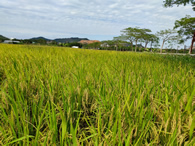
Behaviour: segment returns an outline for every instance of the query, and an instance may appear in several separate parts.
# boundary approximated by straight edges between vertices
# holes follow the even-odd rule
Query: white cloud
[[[184,6],[169,8],[165,8],[161,5],[163,4],[162,0],[153,0],[149,1],[141,0],[134,1],[134,0],[92,0],[57,0],[32,0],[34,1],[26,0],[0,0],[0,15],[1,19],[0,24],[0,33],[9,37],[16,36],[22,38],[27,37],[32,37],[41,35],[49,38],[62,37],[82,36],[100,40],[108,39],[112,39],[112,36],[120,35],[120,30],[121,30],[127,27],[134,27],[136,26],[151,29],[154,33],[159,30],[173,27],[175,20],[185,17],[186,14],[190,14],[193,15],[194,13],[191,6]]]

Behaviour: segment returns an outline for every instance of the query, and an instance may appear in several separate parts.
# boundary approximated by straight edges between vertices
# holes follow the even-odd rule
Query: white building
[[[21,42],[19,41],[7,40],[6,40],[2,43],[9,44],[17,44]]]
[[[77,46],[72,46],[72,48],[80,48]]]

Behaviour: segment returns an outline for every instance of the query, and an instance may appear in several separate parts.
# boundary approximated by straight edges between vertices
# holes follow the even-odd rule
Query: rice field
[[[18,45],[12,45],[0,44],[0,145],[22,145],[26,146],[31,145],[76,145],[123,145],[127,146],[134,145],[195,145],[195,59],[187,56],[177,56],[161,55],[145,53],[123,52],[77,49],[58,47]]]

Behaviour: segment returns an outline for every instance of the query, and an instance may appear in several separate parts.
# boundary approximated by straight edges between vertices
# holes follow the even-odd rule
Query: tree
[[[176,6],[182,5],[186,6],[184,5],[191,3],[193,7],[194,12],[195,10],[195,1],[193,0],[164,0],[166,1],[162,1],[164,2],[164,6],[167,7],[172,7],[174,5],[178,5]]]
[[[144,49],[146,49],[148,44],[150,41],[150,34],[147,34],[143,36],[143,40],[145,41],[145,45]]]
[[[101,42],[96,42],[92,43],[93,48],[98,49],[100,48]]]
[[[135,28],[130,27],[125,29],[121,32],[124,32],[127,38],[131,43],[132,48],[133,46],[133,42],[135,42],[135,53],[137,49],[137,43],[140,38],[141,40],[142,35],[141,37],[141,29],[139,27],[135,27]]]
[[[140,37],[141,43],[144,42],[145,42],[145,50],[147,46],[147,44],[148,44],[150,40],[151,34],[148,34],[152,31],[149,29],[140,29],[140,33],[141,39]]]
[[[115,37],[113,38],[113,42],[115,42],[116,47],[116,51],[119,49],[117,48],[123,46],[121,44],[128,38],[126,36],[122,34],[121,36]]]
[[[162,53],[162,48],[163,50],[164,43],[170,40],[174,41],[172,40],[178,40],[178,35],[174,35],[178,32],[176,30],[168,29],[165,30],[162,30],[158,32],[157,33],[156,35],[161,38],[163,42],[162,43],[161,50],[160,48],[160,53]]]
[[[159,42],[159,38],[154,34],[151,34],[150,39],[151,45],[150,43],[150,48],[152,48],[153,44],[154,43],[155,43],[155,47]]]
[[[131,47],[133,47],[133,42],[135,42],[135,51],[136,53],[137,45],[138,41],[141,41],[141,43],[143,39],[145,40],[146,39],[151,31],[150,29],[144,29],[146,28],[142,29],[138,27],[134,27],[136,28],[128,27],[130,28],[127,28],[123,30],[122,31],[126,37],[128,41],[129,40],[131,44]],[[145,37],[145,39],[144,38]]]
[[[182,36],[178,35],[176,37],[175,39],[169,40],[167,41],[167,47],[169,49],[169,52],[173,52],[173,50],[176,50],[176,45],[178,50],[178,44],[182,44],[181,39],[182,39]],[[172,49],[174,49],[172,50]]]
[[[97,42],[86,44],[84,44],[82,45],[83,44],[77,43],[80,44],[81,46],[77,45],[76,45],[76,41],[75,43],[70,43],[70,45],[75,44],[72,46],[76,46],[82,47],[83,46],[84,48],[89,49],[99,49],[101,45],[101,42]]]
[[[158,39],[156,35],[152,34],[145,33],[143,36],[143,38],[145,41],[145,47],[144,48],[146,49],[149,42],[151,42],[151,47],[152,45],[152,43]]]
[[[177,31],[179,35],[183,36],[183,40],[182,38],[181,42],[184,42],[189,39],[192,39],[191,46],[189,50],[189,54],[193,53],[192,52],[193,44],[195,40],[195,17],[191,17],[190,15],[186,15],[186,17],[184,18],[179,19],[181,20],[176,20],[175,23],[174,29],[178,29],[176,28],[180,29]]]
[[[114,48],[114,44],[115,44],[113,40],[107,40],[105,41],[101,41],[101,45],[102,49],[108,50]]]
[[[144,29],[139,29],[141,28],[138,27],[134,28],[134,36],[136,45],[135,43],[136,47],[135,45],[135,51],[136,53],[137,46],[137,42],[142,39],[143,39],[143,36],[142,36],[144,33]]]
[[[131,43],[131,47],[133,51],[133,43],[135,39],[134,34],[134,28],[130,27],[124,29],[122,31],[120,31],[124,33],[124,36],[126,36],[126,40],[127,40]]]
[[[32,44],[33,42],[33,41],[29,39],[24,39],[26,40],[22,40],[22,43],[27,44]]]

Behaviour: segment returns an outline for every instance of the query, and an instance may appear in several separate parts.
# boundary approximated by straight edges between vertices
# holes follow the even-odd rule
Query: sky
[[[121,30],[128,27],[138,27],[151,29],[153,33],[166,29],[173,28],[175,20],[183,18],[187,14],[195,17],[195,13],[192,9],[191,5],[168,8],[163,8],[163,0],[0,0],[0,34],[10,38],[24,39],[41,36],[51,39],[57,38],[80,37],[84,37],[93,40],[110,40],[121,34]]]

